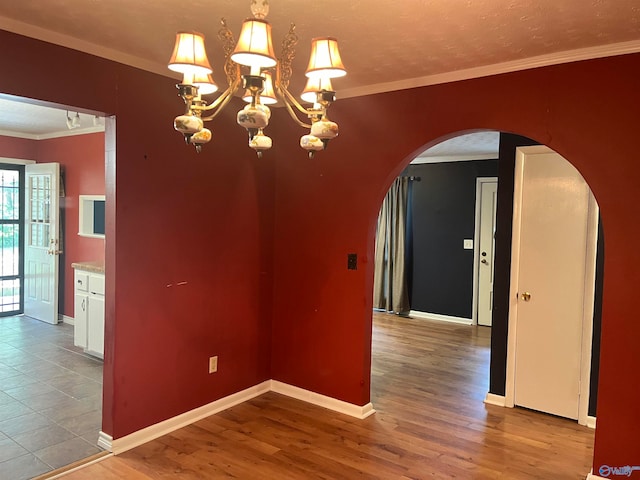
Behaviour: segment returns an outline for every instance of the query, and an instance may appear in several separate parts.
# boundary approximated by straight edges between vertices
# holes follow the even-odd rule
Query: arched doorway
[[[393,385],[396,390],[405,388],[414,393],[410,402],[416,402],[414,406],[421,405],[425,407],[425,411],[430,411],[434,408],[434,403],[441,401],[445,404],[449,402],[455,403],[454,397],[460,402],[457,407],[472,417],[473,410],[469,403],[481,404],[481,408],[475,412],[486,412],[490,415],[494,415],[493,407],[482,407],[482,397],[474,387],[474,378],[468,373],[473,370],[479,377],[484,373],[486,382],[486,370],[478,369],[478,364],[470,362],[467,366],[470,370],[466,372],[464,363],[456,363],[452,361],[449,365],[456,365],[447,373],[451,375],[449,383],[441,375],[440,367],[449,361],[443,359],[441,351],[446,349],[440,349],[437,342],[453,344],[453,340],[447,340],[446,332],[452,336],[459,334],[463,328],[470,328],[461,326],[436,324],[433,328],[434,332],[433,337],[438,339],[426,353],[417,346],[409,350],[414,355],[423,354],[440,359],[435,363],[428,358],[421,364],[410,363],[410,359],[402,358],[408,365],[406,370],[419,369],[415,376],[407,375],[405,380],[409,383],[405,386],[398,384]],[[389,374],[382,365],[387,359],[404,352],[412,337],[418,341],[430,341],[429,337],[420,337],[418,321],[410,321],[401,325],[407,328],[408,336],[404,337],[400,328],[402,320],[379,319],[379,321],[374,320],[373,346],[372,360],[373,364],[372,387],[372,399],[375,408],[380,409],[376,403],[378,393],[376,389],[376,382],[387,376],[383,381],[388,384],[384,386],[388,394]],[[467,334],[469,339],[482,347],[475,350],[471,349],[467,350],[468,346],[458,344],[456,353],[464,352],[470,355],[483,356],[483,346],[486,354],[490,344],[497,344],[506,341],[506,317],[504,323],[504,328],[498,328],[498,335],[504,334],[505,338],[496,338],[482,345],[482,337],[470,329]],[[585,453],[587,460],[585,465],[589,464],[591,454],[590,450],[593,446],[593,432],[589,432],[585,429],[574,424],[574,428],[585,430]],[[505,364],[498,364],[491,367],[493,377],[500,376]],[[376,342],[380,342],[383,355],[378,355],[375,349]],[[459,390],[457,395],[447,389],[457,383]],[[395,338],[398,342],[397,349],[389,348],[389,343]],[[513,185],[510,187],[510,200],[509,209],[512,209],[513,195]],[[511,231],[511,211],[509,211],[507,228]],[[509,244],[509,249],[502,254],[508,258],[511,250]],[[508,285],[508,275],[503,284]],[[457,412],[450,412],[452,419]],[[507,144],[515,139],[507,138]],[[538,433],[531,432],[532,438]],[[535,422],[537,414],[532,414]],[[500,327],[504,322],[497,321]],[[437,428],[432,425],[426,428]],[[459,246],[462,250],[462,240]],[[489,363],[487,354],[487,368]],[[495,454],[501,449],[497,448]],[[464,377],[464,381],[458,382]],[[443,406],[441,413],[445,410]]]

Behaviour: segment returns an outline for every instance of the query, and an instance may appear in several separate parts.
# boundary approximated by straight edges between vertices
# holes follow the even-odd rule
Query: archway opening
[[[443,428],[442,422],[455,425],[454,429],[465,431],[464,422],[478,422],[483,436],[481,442],[493,443],[491,422],[508,425],[536,424],[545,428],[524,433],[527,438],[542,438],[548,434],[549,423],[532,421],[539,414],[520,410],[498,409],[482,403],[488,391],[492,396],[504,398],[508,308],[502,307],[494,315],[494,324],[489,335],[476,325],[472,315],[466,318],[441,313],[434,318],[405,318],[374,312],[373,329],[372,375],[371,399],[376,409],[388,413],[387,409],[404,403],[410,404],[426,431]],[[501,134],[500,147],[495,156],[499,178],[503,180],[501,212],[502,226],[496,230],[496,287],[504,289],[495,301],[508,302],[509,273],[511,249],[511,232],[513,212],[513,166],[516,146],[538,144],[533,140],[508,134]],[[593,432],[572,423],[569,428],[582,435],[580,462],[573,466],[573,472],[590,469]],[[477,431],[466,436],[460,451],[477,451],[483,453],[474,464],[500,453],[508,445],[495,442],[495,449],[485,446],[477,450],[477,445],[468,441]],[[471,284],[481,258],[469,254],[467,282]],[[471,294],[461,296],[459,290],[451,293],[471,312],[476,298]],[[466,234],[459,234],[446,240],[464,253]],[[409,177],[421,177],[420,184],[424,186],[424,176],[409,164],[401,175]],[[409,283],[411,291],[411,309],[404,313],[412,317],[416,289],[413,278]],[[435,282],[446,283],[446,272],[437,271]],[[470,240],[475,241],[474,216],[471,216]],[[459,320],[463,318],[469,325],[445,323],[442,320]],[[434,210],[446,211],[446,206],[436,200]],[[591,378],[597,383],[597,355],[594,355],[595,373]],[[414,261],[416,244],[414,240],[409,260]],[[432,252],[426,256],[445,257],[445,252]],[[569,445],[557,444],[557,450],[564,451],[570,449]],[[551,417],[559,425],[567,425],[567,420]],[[414,204],[408,207],[414,217],[418,214]],[[438,444],[447,444],[446,438],[440,438]],[[428,418],[442,417],[432,424]],[[595,415],[595,398],[590,410]],[[442,230],[437,228],[434,234],[442,236]],[[593,330],[599,334],[599,321]],[[412,276],[415,263],[408,270]],[[471,211],[476,197],[474,192]]]

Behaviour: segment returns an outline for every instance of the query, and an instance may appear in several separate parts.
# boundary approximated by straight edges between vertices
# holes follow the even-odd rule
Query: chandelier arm
[[[217,109],[217,110],[212,116],[202,119],[204,120],[208,120],[216,116],[218,111],[222,110],[226,105],[238,89],[240,83],[240,79],[238,78],[219,96],[211,104],[204,106],[193,106],[192,108],[200,111],[201,112],[206,112]]]
[[[210,121],[214,119],[226,106],[233,97],[233,92],[231,91],[223,98],[219,97],[215,103],[218,108],[210,115],[206,117],[202,117],[202,121]],[[212,110],[208,107],[213,107],[213,104],[204,108],[205,111]]]
[[[286,109],[295,123],[304,128],[311,128],[311,124],[308,124],[300,120],[296,114],[293,108],[287,99],[286,98],[282,100],[284,104],[286,108]]]
[[[305,115],[310,116],[325,113],[310,109],[306,108],[300,104],[294,96],[289,92],[287,88],[283,88],[280,84],[278,87],[278,92],[285,102],[285,104],[289,104]]]

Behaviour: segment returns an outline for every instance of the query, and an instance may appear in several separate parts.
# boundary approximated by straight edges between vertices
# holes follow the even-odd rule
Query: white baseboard
[[[506,400],[505,396],[497,395],[488,392],[483,403],[502,407],[506,407]],[[587,420],[585,425],[589,428],[594,429],[596,428],[596,417],[588,416]]]
[[[447,322],[460,324],[471,325],[473,323],[472,319],[431,313],[411,310],[409,313],[409,317]]]
[[[112,440],[110,451],[117,455],[145,443],[183,427],[215,414],[268,392],[270,389],[270,381],[266,381],[259,384],[192,410],[168,419],[137,431],[123,437]]]
[[[102,449],[111,452],[113,451],[113,445],[112,447],[113,440],[112,436],[107,434],[100,430],[97,443]]]
[[[60,315],[58,316],[59,322],[71,325],[74,325],[75,323],[74,319],[75,318],[64,315]]]
[[[359,406],[277,381],[269,380],[257,385],[158,423],[142,429],[120,438],[114,440],[111,436],[103,432],[99,433],[98,443],[100,447],[117,455],[135,447],[190,424],[271,391],[313,404],[360,419],[366,418],[375,412],[371,403]]]
[[[484,403],[488,404],[502,407],[506,407],[506,400],[505,396],[498,395],[490,393],[487,393],[487,394],[485,398]]]
[[[375,412],[371,403],[369,403],[363,406],[359,406],[330,397],[307,390],[277,381],[271,379],[271,391],[278,393],[319,406],[334,411],[360,419],[366,418]]]
[[[586,480],[607,480],[603,477],[601,477],[593,474],[592,471],[587,475]]]

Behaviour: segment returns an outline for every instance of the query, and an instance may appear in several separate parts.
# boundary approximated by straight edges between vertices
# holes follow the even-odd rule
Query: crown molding
[[[498,152],[496,148],[496,152],[483,154],[471,154],[449,155],[432,155],[418,156],[410,164],[425,164],[434,163],[457,162],[465,161],[486,160],[498,159]]]
[[[47,134],[37,135],[37,140],[42,140],[80,135],[96,133],[100,133],[105,131],[105,126],[93,126],[95,127],[82,128],[67,130],[60,131]]]
[[[38,135],[19,132],[10,131],[4,130],[0,130],[0,136],[19,138],[31,140],[38,140]]]
[[[345,89],[340,91],[340,98],[349,98],[452,82],[566,63],[599,58],[636,53],[640,52],[640,40],[631,41],[558,52],[523,59],[432,75]],[[0,29],[76,50],[171,78],[178,78],[166,69],[165,65],[99,45],[12,19],[0,16]]]
[[[100,57],[167,77],[178,78],[167,71],[166,65],[161,65],[152,61],[79,39],[74,37],[49,30],[5,17],[0,17],[0,29],[28,37],[43,41]]]
[[[106,127],[102,126],[96,126],[94,127],[66,130],[44,134],[33,134],[11,131],[0,130],[0,136],[19,138],[31,140],[45,140],[49,139],[81,135],[104,132]]]
[[[636,53],[640,52],[640,40],[632,41],[559,52],[512,61],[472,68],[451,72],[371,85],[340,90],[340,98],[348,98],[375,94],[453,82],[548,66],[585,60]]]

